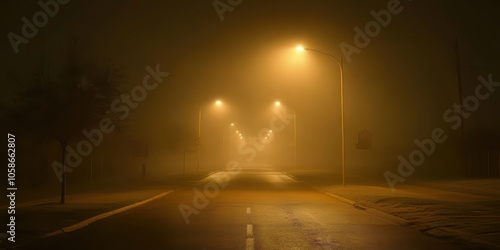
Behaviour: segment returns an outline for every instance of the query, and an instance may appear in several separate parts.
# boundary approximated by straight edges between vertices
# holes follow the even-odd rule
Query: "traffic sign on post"
[[[364,129],[358,133],[358,142],[356,145],[356,149],[370,149],[371,147],[371,139],[372,135],[370,131],[366,129]]]

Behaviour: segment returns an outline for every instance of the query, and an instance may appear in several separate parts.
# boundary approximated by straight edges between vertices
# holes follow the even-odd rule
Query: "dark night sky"
[[[21,79],[25,78],[42,47],[57,61],[69,36],[79,36],[90,57],[95,60],[125,65],[129,79],[123,89],[136,85],[145,73],[144,66],[160,64],[161,68],[171,73],[166,84],[155,91],[137,113],[144,118],[145,126],[154,131],[162,127],[167,118],[194,123],[199,105],[220,97],[230,104],[234,113],[238,113],[238,123],[247,124],[247,130],[253,133],[266,126],[268,118],[260,114],[275,100],[279,99],[295,109],[301,118],[299,140],[312,151],[322,152],[313,157],[319,162],[339,146],[335,139],[339,132],[338,89],[338,70],[336,64],[327,58],[309,53],[299,61],[293,49],[298,43],[340,56],[339,44],[343,41],[352,44],[355,26],[363,26],[372,19],[369,11],[385,9],[388,1],[358,1],[298,0],[284,1],[245,0],[234,11],[225,13],[225,20],[221,23],[211,2],[206,0],[180,1],[147,0],[143,1],[73,1],[62,7],[58,14],[26,45],[21,45],[19,54],[14,54],[5,36],[1,43],[3,94],[2,101],[8,101],[13,92],[19,89],[7,72],[12,72]],[[390,25],[385,29],[345,67],[346,125],[347,148],[353,148],[357,134],[363,127],[373,131],[376,143],[388,148],[398,148],[392,156],[405,152],[415,138],[427,136],[434,127],[444,126],[441,116],[457,99],[455,37],[460,37],[460,49],[462,57],[464,94],[478,83],[476,77],[480,74],[500,74],[500,47],[498,30],[500,20],[496,18],[500,5],[499,1],[414,1],[401,1],[404,8],[403,13],[393,16]],[[0,28],[3,34],[20,32],[22,15],[30,17],[39,9],[35,1],[21,3],[9,0],[0,13],[4,21]],[[495,131],[500,122],[491,118],[500,105],[500,94],[487,102],[477,115],[483,126]]]

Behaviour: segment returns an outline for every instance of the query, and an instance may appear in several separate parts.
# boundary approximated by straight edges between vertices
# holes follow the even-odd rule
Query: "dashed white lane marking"
[[[247,224],[247,237],[253,238],[253,225],[249,224]]]
[[[247,237],[246,242],[246,250],[254,250],[254,240],[253,225],[251,224],[247,224],[246,231],[247,231],[246,234]],[[246,214],[249,215],[251,214],[251,209],[252,208],[248,207],[246,209]]]
[[[252,238],[247,238],[246,241],[246,250],[254,250],[254,239]]]

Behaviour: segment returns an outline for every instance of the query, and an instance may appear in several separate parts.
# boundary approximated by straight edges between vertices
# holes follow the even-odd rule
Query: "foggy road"
[[[189,187],[176,190],[169,195],[140,207],[95,223],[80,230],[40,242],[24,249],[256,249],[454,249],[453,246],[415,231],[391,224],[317,191],[306,184],[295,180],[286,174],[270,167],[248,166],[242,168],[240,172],[234,172],[227,175],[230,179],[225,188],[221,187],[219,193],[209,189],[205,204],[197,204],[200,209],[196,209],[193,199],[196,195],[192,188],[202,191],[224,173],[215,173]],[[197,210],[190,215],[188,225],[179,209],[180,203]]]
[[[286,249],[500,249],[500,51],[499,15],[500,1],[436,1],[364,0],[354,1],[308,0],[278,1],[256,0],[214,0],[210,1],[134,0],[40,0],[32,1],[4,1],[2,20],[0,115],[5,147],[2,183],[0,246],[21,249]],[[236,168],[223,165],[236,161]]]

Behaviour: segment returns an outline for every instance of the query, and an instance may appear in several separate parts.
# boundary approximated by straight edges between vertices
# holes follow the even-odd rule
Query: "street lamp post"
[[[201,122],[202,108],[200,107],[198,115],[198,141],[197,158],[197,168],[199,172],[200,166],[200,153],[201,135]]]
[[[293,135],[294,141],[294,162],[296,168],[297,166],[297,127],[296,123],[297,117],[295,109],[292,109],[294,118],[294,137]],[[280,107],[281,106],[281,102],[280,101],[276,101],[275,104],[276,107]]]
[[[297,167],[297,126],[296,124],[297,118],[295,110],[293,110],[294,116],[294,159],[295,167]]]
[[[334,59],[337,63],[339,67],[340,71],[340,91],[341,113],[341,157],[342,179],[342,185],[345,186],[345,134],[344,111],[344,103],[343,80],[343,67],[341,61],[335,57],[335,56],[325,52],[314,49],[309,48],[305,48],[301,46],[298,46],[297,49],[299,51],[312,51],[329,57]]]
[[[198,114],[198,141],[197,158],[197,165],[198,171],[200,168],[200,152],[201,128],[202,111],[202,107],[200,107]],[[217,106],[221,106],[222,105],[222,101],[221,100],[217,100],[213,103]]]

